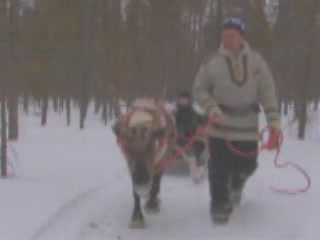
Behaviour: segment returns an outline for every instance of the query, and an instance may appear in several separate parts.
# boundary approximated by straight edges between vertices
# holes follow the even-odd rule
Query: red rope
[[[306,179],[306,183],[305,187],[300,188],[296,189],[284,189],[276,188],[271,186],[268,188],[275,192],[291,195],[295,195],[300,193],[304,193],[310,189],[311,185],[311,179],[307,172],[299,165],[288,161],[285,162],[280,160],[279,156],[281,151],[281,147],[280,147],[283,142],[283,136],[282,132],[281,132],[277,140],[279,142],[279,146],[275,149],[276,153],[274,160],[274,164],[276,168],[279,168],[292,167],[302,174],[302,176]],[[241,156],[248,157],[258,154],[259,150],[262,151],[268,149],[269,149],[270,143],[262,141],[264,133],[268,131],[268,130],[269,129],[265,128],[261,131],[260,138],[262,142],[262,143],[258,150],[249,151],[245,151],[238,149],[229,141],[227,143],[230,150],[234,153]],[[227,136],[226,131],[225,134]]]
[[[283,134],[281,133],[276,140],[278,141],[279,145],[276,149],[276,154],[274,160],[274,164],[276,168],[284,168],[290,166],[294,168],[303,175],[307,182],[306,186],[301,188],[295,189],[283,189],[277,188],[270,186],[270,189],[275,192],[280,193],[291,195],[295,195],[300,193],[304,193],[310,189],[311,185],[311,179],[307,172],[299,165],[291,162],[282,162],[279,160],[280,150],[280,146],[283,141]],[[194,142],[198,136],[203,134],[207,128],[213,124],[215,120],[210,118],[203,126],[199,127],[195,134],[193,135],[183,147],[179,147],[175,153],[160,161],[158,165],[158,169],[162,170],[169,164],[175,160],[191,147]],[[269,130],[266,128],[261,131],[260,138],[262,143],[258,150],[249,151],[245,151],[237,148],[233,145],[231,141],[227,141],[228,146],[230,150],[234,153],[238,155],[247,157],[252,156],[258,154],[259,150],[261,151],[270,148],[270,142],[265,142],[262,141],[264,133]],[[227,132],[223,131],[227,139],[228,139]]]
[[[310,189],[311,185],[311,179],[307,172],[299,165],[288,161],[286,162],[281,162],[279,158],[280,152],[280,148],[278,148],[276,154],[274,161],[274,164],[276,168],[284,168],[290,166],[294,168],[303,175],[307,182],[305,187],[303,187],[296,189],[284,189],[276,188],[271,186],[268,188],[275,192],[290,195],[294,195],[307,192]]]
[[[281,133],[278,137],[278,141],[279,145],[276,149],[276,154],[274,160],[274,164],[276,168],[284,168],[290,166],[294,168],[303,175],[307,182],[306,186],[301,188],[295,189],[284,189],[276,188],[271,186],[269,187],[272,191],[285,194],[292,195],[298,194],[300,193],[304,193],[310,189],[311,185],[311,179],[307,172],[299,165],[288,161],[284,162],[279,160],[280,150],[280,146],[283,141],[283,134]],[[207,128],[211,126],[215,121],[213,118],[208,120],[205,124],[198,128],[196,132],[188,141],[184,146],[178,147],[176,152],[160,161],[157,166],[158,170],[163,170],[169,164],[174,161],[185,152],[191,148],[193,144],[196,140],[198,136],[204,134]],[[264,150],[269,149],[271,143],[267,142],[263,142],[263,135],[269,130],[266,128],[261,131],[260,138],[262,143],[258,150],[246,151],[239,149],[233,145],[231,141],[227,141],[228,146],[231,151],[236,154],[241,156],[248,157],[258,154],[258,152]],[[124,142],[118,139],[118,143],[121,147],[124,152],[125,150],[125,146]],[[227,140],[228,138],[227,131],[224,130],[224,134]]]
[[[196,133],[191,137],[185,145],[181,147],[177,147],[177,151],[171,155],[170,155],[159,162],[157,166],[158,170],[164,170],[166,166],[178,158],[178,157],[183,155],[183,153],[190,149],[197,138],[200,135],[204,134],[206,129],[215,121],[213,120],[208,120],[207,123],[197,129]]]

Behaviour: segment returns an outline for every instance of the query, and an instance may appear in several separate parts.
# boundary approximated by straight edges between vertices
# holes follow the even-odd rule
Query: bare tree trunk
[[[300,108],[301,106],[299,105],[299,101],[296,96],[294,100],[293,98],[293,106],[294,116],[294,120],[295,122],[298,118],[299,112],[300,112]]]
[[[81,98],[80,109],[80,129],[84,129],[85,125],[85,121],[88,108],[88,101],[86,96],[83,96],[82,100]]]
[[[23,99],[23,110],[25,114],[28,114],[29,112],[29,98],[28,94],[24,94]]]
[[[224,1],[222,0],[217,0],[216,21],[216,27],[217,35],[216,33],[217,39],[217,47],[219,47],[220,43],[220,34],[222,22],[223,14],[223,5],[222,5]]]
[[[56,114],[59,110],[58,103],[58,98],[55,94],[52,99],[53,100],[53,104],[54,112],[56,112]]]
[[[95,114],[98,114],[100,110],[101,106],[101,98],[97,96],[95,98],[94,106],[95,110],[94,108]]]
[[[59,104],[58,105],[59,113],[62,113],[64,109],[64,98],[60,96],[58,99]]]
[[[70,126],[71,122],[71,98],[68,94],[66,97],[66,108],[67,122],[67,126]]]
[[[9,114],[8,121],[8,130],[9,128],[8,139],[11,140],[18,140],[18,134],[19,136],[18,129],[18,96],[14,95],[16,94],[11,93],[8,99],[8,116]]]
[[[43,95],[42,102],[42,106],[41,121],[41,125],[44,126],[47,124],[47,120],[48,106],[49,97],[46,94],[44,97]]]
[[[89,102],[89,86],[88,82],[92,74],[92,69],[93,65],[92,65],[94,37],[94,30],[96,11],[96,7],[97,1],[86,0],[85,9],[85,13],[83,19],[83,33],[82,37],[83,49],[83,56],[82,63],[83,61],[82,80],[81,92],[80,105],[80,129],[84,129],[85,125],[85,120],[87,113]]]
[[[298,138],[302,140],[305,138],[305,133],[307,121],[307,114],[308,96],[308,92],[309,84],[311,80],[312,62],[314,54],[314,45],[316,37],[315,34],[316,32],[317,22],[316,20],[318,15],[317,8],[319,5],[319,1],[314,1],[313,4],[313,8],[309,8],[314,10],[311,16],[312,16],[309,22],[308,26],[310,26],[310,31],[308,35],[308,39],[306,42],[307,45],[306,60],[304,72],[304,79],[300,92],[300,108],[299,117]]]
[[[112,97],[109,105],[108,112],[109,119],[113,119],[114,115],[114,103],[112,99]]]
[[[5,70],[1,66],[2,66],[6,65],[5,68],[9,67],[5,64],[0,64],[1,70],[0,71],[1,76],[0,95],[0,100],[1,108],[0,106],[1,116],[1,120],[0,124],[1,128],[1,135],[0,139],[1,149],[1,154],[0,158],[1,162],[1,176],[6,178],[7,174],[7,131],[6,102],[6,98],[8,83],[7,84],[8,76],[8,72],[2,71]],[[7,5],[5,1],[0,1],[0,18],[1,24],[3,20],[4,22],[4,17],[7,9]],[[3,52],[7,52],[2,50],[9,48],[5,41],[2,41],[6,38],[2,37],[0,39],[0,47],[1,47],[0,51]],[[2,29],[2,33],[0,34],[3,34],[4,29]],[[8,60],[8,56],[5,56],[7,60]],[[0,56],[1,58],[3,55]]]
[[[299,102],[300,107],[299,105],[298,117],[299,121],[298,134],[298,138],[302,140],[305,138],[305,133],[307,122],[307,102],[305,98],[301,97],[301,100]]]
[[[104,100],[102,106],[102,119],[105,125],[107,124],[108,120],[108,107],[107,102],[108,101]]]
[[[285,100],[284,103],[284,115],[287,116],[288,115],[289,105],[288,101]]]
[[[113,112],[112,117],[119,118],[121,114],[120,105],[119,106],[119,101],[118,97],[114,97],[112,100]]]
[[[9,116],[8,127],[9,132],[8,135],[9,140],[18,140],[18,102],[16,70],[18,54],[18,17],[19,19],[18,12],[19,4],[17,0],[12,0],[10,5],[9,12],[9,43],[10,57],[9,77],[10,81],[8,83],[8,93],[9,91],[8,100],[8,112]]]
[[[6,110],[6,99],[3,93],[1,96],[1,175],[2,177],[6,177],[7,175],[7,129]]]

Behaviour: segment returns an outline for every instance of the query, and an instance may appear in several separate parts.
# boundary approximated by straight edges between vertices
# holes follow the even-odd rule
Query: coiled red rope
[[[283,189],[277,188],[270,186],[270,190],[279,193],[290,195],[294,195],[304,193],[310,189],[311,185],[311,179],[307,172],[299,165],[288,161],[284,162],[279,159],[281,147],[283,140],[283,135],[281,132],[277,140],[279,142],[278,147],[274,150],[276,150],[276,154],[274,160],[274,164],[276,168],[284,168],[290,166],[294,168],[303,175],[306,181],[306,185],[304,187],[295,189]],[[157,167],[160,170],[162,170],[170,163],[175,160],[191,147],[196,140],[198,136],[204,134],[206,129],[212,125],[215,121],[215,119],[209,119],[205,124],[198,128],[196,132],[188,141],[184,146],[178,148],[175,153],[160,161]],[[258,150],[250,151],[244,151],[235,147],[230,140],[228,142],[228,146],[230,150],[234,153],[238,155],[247,157],[258,154],[259,151],[265,150],[269,148],[269,142],[263,142],[263,135],[269,130],[266,128],[261,131],[260,139],[262,143]],[[227,139],[228,140],[227,131],[223,131]]]
[[[302,174],[306,181],[306,183],[305,187],[294,189],[284,189],[276,188],[271,186],[268,188],[275,192],[281,193],[289,195],[296,195],[298,194],[307,192],[310,189],[311,185],[311,179],[305,169],[304,169],[299,165],[295,163],[287,161],[280,161],[279,157],[280,153],[280,147],[277,151],[274,161],[274,164],[276,168],[284,168],[290,166],[294,168]]]

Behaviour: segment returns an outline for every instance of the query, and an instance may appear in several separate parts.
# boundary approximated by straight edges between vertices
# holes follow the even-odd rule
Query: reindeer
[[[126,159],[129,171],[131,176],[133,188],[134,206],[130,226],[132,228],[143,228],[145,224],[144,216],[141,207],[141,198],[145,198],[146,202],[145,207],[148,212],[156,212],[160,211],[160,201],[158,197],[160,190],[161,181],[163,170],[158,168],[159,162],[173,152],[174,147],[176,140],[176,134],[174,121],[172,117],[164,110],[163,106],[155,101],[147,100],[138,104],[134,105],[132,109],[118,120],[113,127],[113,131],[117,138]]]

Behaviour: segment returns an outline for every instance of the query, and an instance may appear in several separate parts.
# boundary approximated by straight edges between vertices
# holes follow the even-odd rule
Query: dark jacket
[[[176,126],[178,135],[178,139],[180,137],[190,137],[194,134],[198,127],[200,127],[204,122],[204,121],[203,117],[196,113],[192,106],[190,105],[191,106],[182,107],[178,106],[176,111],[175,114]]]

